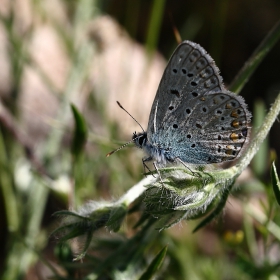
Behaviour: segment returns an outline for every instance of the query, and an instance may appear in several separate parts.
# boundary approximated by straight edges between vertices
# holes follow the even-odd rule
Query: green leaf
[[[140,280],[147,280],[152,279],[152,278],[161,265],[163,261],[167,251],[167,246],[165,246],[157,255],[148,267],[147,269],[142,275],[139,279]]]
[[[147,37],[146,42],[146,49],[148,53],[151,53],[155,49],[157,45],[160,32],[160,28],[162,24],[163,20],[164,13],[165,1],[159,0],[154,0],[153,2],[151,15],[149,24]]]
[[[77,213],[66,210],[60,210],[62,211],[58,211],[54,213],[53,212],[53,216],[58,217],[71,216],[79,218],[84,218],[84,216],[77,214]]]
[[[280,206],[280,183],[276,168],[275,163],[274,161],[272,164],[271,173],[271,177],[273,188],[274,193],[277,201]]]
[[[85,256],[90,246],[93,236],[93,231],[89,231],[86,235],[86,241],[84,243],[84,247],[83,245],[82,252],[73,260],[75,261],[82,260]]]
[[[210,214],[205,218],[197,225],[193,231],[193,233],[194,233],[200,229],[208,224],[219,215],[224,208],[227,201],[228,196],[234,184],[233,182],[227,189],[225,189],[217,206],[212,212],[211,214]]]
[[[74,104],[71,104],[71,107],[75,122],[75,128],[74,135],[72,143],[72,153],[76,156],[78,156],[81,152],[83,148],[87,138],[87,126],[84,118],[80,112],[78,110]]]
[[[112,208],[111,211],[109,219],[106,225],[109,229],[115,232],[116,232],[119,230],[122,223],[127,213],[127,206],[124,204],[122,204]]]

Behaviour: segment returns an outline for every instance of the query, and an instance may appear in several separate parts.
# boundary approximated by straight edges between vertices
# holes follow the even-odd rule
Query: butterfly
[[[169,164],[181,163],[186,166],[190,164],[203,165],[215,163],[220,163],[236,159],[241,155],[244,145],[249,139],[249,126],[251,115],[243,98],[227,90],[224,85],[217,66],[209,54],[198,44],[185,40],[177,47],[171,57],[163,74],[150,113],[147,131],[139,124],[143,131],[139,133],[133,132],[132,141],[139,148],[143,149],[148,156],[142,160],[145,167],[147,162],[152,161],[156,170]],[[126,110],[118,103],[122,109]],[[111,155],[114,151],[106,155]]]

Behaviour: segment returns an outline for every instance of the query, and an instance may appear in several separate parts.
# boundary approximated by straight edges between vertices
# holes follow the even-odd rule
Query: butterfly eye
[[[138,142],[140,146],[142,146],[145,139],[145,137],[144,136],[140,136],[138,139]]]

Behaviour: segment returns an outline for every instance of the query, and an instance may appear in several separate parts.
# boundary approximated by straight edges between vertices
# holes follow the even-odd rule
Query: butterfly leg
[[[158,174],[163,187],[164,187],[164,184],[160,173],[158,168],[156,164],[156,162],[153,162],[154,167]]]
[[[145,162],[153,160],[152,159],[152,157],[147,157],[149,158],[142,158],[142,161],[144,169],[144,173],[145,173],[145,169],[148,169],[150,173],[151,171],[150,169]],[[162,178],[158,168],[156,164],[156,162],[153,162],[154,167],[158,174],[161,182],[163,186],[164,186]],[[156,177],[153,174],[151,175],[154,177]]]
[[[195,177],[202,178],[202,175],[197,172],[193,172],[180,158],[176,158],[178,161],[188,169],[189,169],[193,176]],[[207,173],[203,173],[209,176],[211,180],[212,177]],[[205,182],[205,184],[209,181],[206,179]]]
[[[196,177],[200,177],[202,176],[198,173],[192,171],[185,163],[186,162],[184,162],[178,157],[175,159],[177,160],[184,166],[192,173],[192,176]]]
[[[146,163],[147,161],[151,161],[152,159],[152,157],[147,157],[149,158],[142,158],[142,162],[144,171],[144,175],[146,172],[146,168],[149,172],[153,172],[151,170]],[[153,174],[151,175],[154,177],[155,177]]]

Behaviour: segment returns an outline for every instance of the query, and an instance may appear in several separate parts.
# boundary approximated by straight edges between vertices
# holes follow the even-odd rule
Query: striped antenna
[[[108,157],[114,153],[120,150],[126,146],[134,141],[134,139],[133,139],[128,142],[124,144],[120,147],[110,152],[105,156]]]

